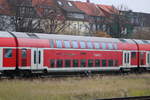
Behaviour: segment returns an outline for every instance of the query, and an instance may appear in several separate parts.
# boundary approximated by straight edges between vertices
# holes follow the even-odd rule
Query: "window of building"
[[[86,61],[87,60],[83,59],[81,60],[80,61],[80,66],[82,67],[86,67]]]
[[[22,49],[22,58],[26,58],[27,56],[27,50],[26,49]]]
[[[113,49],[113,47],[112,43],[108,43],[108,49]]]
[[[71,60],[65,60],[65,67],[71,67]]]
[[[63,60],[59,60],[61,59],[57,60],[57,67],[62,67],[63,65]]]
[[[50,67],[53,68],[55,67],[55,60],[51,59],[53,60],[50,60]]]
[[[105,67],[106,65],[106,60],[102,60],[102,66]]]
[[[11,58],[12,56],[12,49],[4,49],[4,57],[7,58]]]
[[[99,49],[100,48],[100,44],[97,42],[95,42],[94,45],[96,49]]]
[[[54,48],[54,41],[52,40],[50,40],[50,47],[53,48]]]
[[[97,59],[95,61],[95,66],[98,67],[100,66],[100,61],[101,60]]]
[[[61,1],[57,1],[60,6],[62,6],[63,5]]]
[[[73,48],[78,48],[78,42],[76,41],[72,41],[72,44]]]
[[[80,47],[82,48],[86,48],[86,46],[85,42],[80,42]]]
[[[92,42],[87,42],[87,46],[90,50],[91,48],[92,50],[93,46]]]
[[[102,44],[102,49],[106,49],[106,43],[102,43],[101,46]]]
[[[93,61],[94,60],[90,59],[88,61],[88,67],[93,67]]]
[[[64,41],[64,44],[65,48],[70,48],[71,46],[70,47],[70,42],[68,41]]]
[[[70,6],[73,6],[71,2],[68,2],[69,7]]]
[[[62,41],[60,40],[56,40],[56,44],[57,48],[62,48]]]
[[[114,65],[113,62],[113,60],[108,60],[108,66],[110,66],[110,67]]]
[[[73,60],[73,67],[78,67],[78,60]]]
[[[136,52],[131,52],[131,56],[132,60],[134,58],[136,58]]]

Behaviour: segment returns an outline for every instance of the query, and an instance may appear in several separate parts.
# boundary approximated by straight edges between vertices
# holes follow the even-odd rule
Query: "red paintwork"
[[[0,37],[0,47],[16,47],[15,41],[14,38],[4,38]]]
[[[22,38],[18,38],[19,46],[20,47],[29,47],[42,48],[49,48],[50,47],[49,40],[45,39],[34,39]]]
[[[83,51],[77,50],[76,51],[72,50],[45,50],[44,53],[44,60],[45,58],[44,62],[44,66],[49,66],[50,68],[50,59],[63,59],[61,60],[70,59],[70,60],[77,59],[79,60],[84,59],[98,59],[102,60],[103,59],[109,60],[111,59],[120,61],[118,63],[118,65],[122,65],[122,61],[119,59],[122,59],[122,52],[108,51],[85,51],[87,50]],[[87,54],[82,54],[85,53]],[[47,56],[48,55],[50,56]]]

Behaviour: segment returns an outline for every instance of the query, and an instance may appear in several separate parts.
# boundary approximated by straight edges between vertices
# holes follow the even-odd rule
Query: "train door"
[[[150,67],[150,51],[148,52],[147,53],[147,58],[146,63],[147,61],[147,66]]]
[[[123,54],[123,66],[126,67],[130,67],[131,63],[131,52],[129,51],[124,51]]]
[[[31,51],[31,69],[35,69],[34,70],[38,69],[42,69],[43,67],[43,50],[40,48],[33,48]]]
[[[3,63],[2,58],[3,60],[2,48],[0,48],[0,68],[3,66],[2,61]]]

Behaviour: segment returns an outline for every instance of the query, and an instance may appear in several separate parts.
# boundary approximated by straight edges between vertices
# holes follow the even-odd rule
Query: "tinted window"
[[[63,60],[57,60],[57,67],[62,67],[63,65]]]
[[[57,48],[62,48],[62,41],[60,40],[56,40],[56,44]]]
[[[65,67],[71,67],[71,60],[65,60]]]
[[[86,60],[84,59],[83,58],[80,62],[80,66],[82,67],[86,67]]]
[[[12,49],[4,49],[4,57],[9,58],[13,57],[12,56]]]
[[[115,60],[114,65],[114,66],[118,66],[118,60]]]
[[[106,44],[104,43],[100,44],[102,45],[102,49],[106,49]]]
[[[34,64],[36,64],[36,55],[37,55],[35,50],[34,53]]]
[[[55,60],[50,60],[50,67],[53,68],[55,67]]]
[[[71,46],[70,47],[70,42],[68,41],[64,41],[64,44],[65,48],[70,48]]]
[[[27,56],[27,50],[26,49],[22,49],[22,58],[26,58]]]
[[[53,48],[54,48],[54,41],[52,40],[50,40],[50,47]]]
[[[93,67],[93,60],[89,59],[88,62],[88,67]]]
[[[97,49],[101,48],[100,47],[99,43],[94,43],[95,48]]]
[[[87,42],[87,47],[90,49],[94,48],[93,47],[92,42]]]
[[[106,60],[102,60],[102,66],[105,67],[106,65]]]
[[[78,48],[78,42],[76,41],[72,41],[72,44],[73,48]]]
[[[73,67],[78,67],[78,60],[73,60]]]
[[[100,61],[101,60],[97,59],[95,61],[95,66],[98,67],[100,66]]]
[[[113,49],[113,47],[112,43],[108,43],[108,47],[109,49]]]
[[[108,60],[108,66],[113,66],[113,60]]]
[[[118,49],[118,48],[117,44],[114,44],[114,49]]]
[[[82,48],[86,48],[86,46],[85,42],[80,42],[80,47]]]
[[[136,58],[136,52],[131,52],[131,56],[132,60],[134,58]]]

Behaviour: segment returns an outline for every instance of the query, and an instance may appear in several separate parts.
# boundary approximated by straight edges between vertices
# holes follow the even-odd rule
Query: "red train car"
[[[79,36],[60,35],[48,34],[23,33],[15,32],[2,32],[1,30],[0,35],[0,71],[3,72],[14,72],[14,70],[27,71],[39,73],[38,72],[74,72],[97,71],[117,71],[125,69],[130,69],[143,68],[148,69],[150,66],[150,41],[146,40],[140,40],[122,39],[93,37]]]

